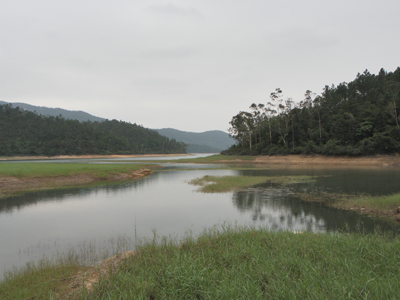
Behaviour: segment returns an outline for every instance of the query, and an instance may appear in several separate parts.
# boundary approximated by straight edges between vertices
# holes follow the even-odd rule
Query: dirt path
[[[114,174],[104,177],[99,178],[89,174],[80,174],[73,176],[38,177],[17,178],[10,176],[0,176],[0,198],[9,196],[19,192],[24,192],[48,189],[53,189],[62,187],[87,185],[103,181],[120,181],[134,179],[151,175],[152,171],[148,169],[144,169],[140,170],[136,170],[129,173],[124,173]]]

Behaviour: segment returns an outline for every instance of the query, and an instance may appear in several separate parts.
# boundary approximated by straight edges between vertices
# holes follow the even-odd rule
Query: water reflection
[[[367,169],[321,168],[278,168],[274,166],[266,170],[237,170],[205,169],[211,165],[205,165],[198,169],[192,164],[180,165],[168,164],[167,168],[139,180],[90,188],[82,188],[42,191],[0,200],[0,273],[5,268],[10,269],[13,265],[20,266],[30,259],[40,258],[44,254],[51,254],[52,246],[40,247],[29,252],[29,256],[19,255],[28,247],[38,244],[43,245],[52,244],[56,240],[60,251],[78,246],[83,241],[94,240],[105,240],[120,235],[147,237],[152,237],[154,228],[161,235],[171,235],[181,236],[189,230],[196,234],[205,228],[224,221],[236,222],[240,225],[262,226],[274,230],[285,230],[323,232],[333,232],[341,229],[374,231],[378,225],[383,231],[399,233],[399,225],[361,215],[351,211],[346,212],[314,203],[304,203],[295,196],[299,192],[317,192],[388,194],[400,192],[400,170],[388,169],[371,170]],[[315,183],[299,184],[283,187],[275,187],[264,185],[234,193],[206,194],[196,192],[196,187],[188,184],[188,181],[206,175],[224,176],[229,175],[239,175],[256,176],[307,175],[316,177]],[[180,167],[187,170],[176,170]]]
[[[332,193],[380,195],[388,195],[400,192],[400,170],[397,168],[356,168],[334,167],[326,168],[319,166],[310,167],[288,166],[280,166],[279,170],[276,166],[269,166],[269,169],[249,170],[242,170],[238,172],[244,176],[287,176],[306,175],[316,177],[316,183],[308,187],[314,191],[322,191]]]
[[[0,214],[11,214],[16,211],[23,209],[28,206],[32,206],[52,202],[61,202],[79,198],[83,200],[91,195],[97,196],[100,193],[104,193],[109,196],[125,193],[133,189],[142,189],[156,183],[160,174],[154,173],[150,180],[147,178],[143,178],[139,180],[123,182],[122,183],[118,182],[102,186],[81,188],[77,187],[73,188],[67,188],[52,190],[46,190],[27,193],[21,196],[14,196],[3,199],[0,200]]]
[[[241,213],[249,213],[253,221],[265,227],[275,230],[287,230],[298,231],[305,230],[315,232],[357,231],[366,232],[373,232],[378,229],[387,232],[392,232],[395,234],[400,234],[400,228],[397,224],[383,220],[359,214],[353,211],[345,211],[328,207],[319,203],[307,203],[300,200],[294,192],[295,188],[288,187],[286,188],[266,188],[250,189],[234,193],[232,197],[232,202]]]

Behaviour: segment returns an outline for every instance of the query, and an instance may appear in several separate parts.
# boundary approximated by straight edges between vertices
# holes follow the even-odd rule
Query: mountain
[[[199,133],[182,131],[170,128],[165,128],[161,129],[155,129],[158,133],[171,139],[174,139],[179,142],[182,142],[188,145],[187,150],[188,153],[218,153],[222,151],[227,149],[235,143],[234,139],[233,139],[226,133],[222,131],[216,130]]]
[[[59,108],[51,108],[39,106],[36,106],[24,103],[15,103],[0,101],[0,105],[10,104],[13,108],[20,107],[20,109],[27,111],[35,112],[38,114],[46,116],[52,116],[56,117],[60,115],[66,119],[77,120],[81,122],[90,121],[94,122],[96,121],[101,122],[106,120],[106,119],[94,116],[82,111],[72,111]]]
[[[188,132],[170,128],[165,128],[156,130],[159,134],[170,139],[174,139],[178,142],[182,142],[186,144],[188,153],[218,153],[227,149],[235,143],[235,140],[230,137],[227,133],[218,130],[202,132],[203,133]],[[40,115],[56,117],[62,116],[65,120],[77,120],[80,122],[90,121],[95,122],[101,122],[106,121],[106,119],[94,116],[83,111],[74,111],[58,108],[51,108],[40,106],[36,106],[24,103],[15,103],[0,101],[0,105],[10,104],[12,108],[18,107],[23,111],[34,112]]]
[[[154,130],[147,129],[139,125],[116,120],[99,122],[81,122],[64,118],[59,116],[44,116],[22,109],[18,107],[14,108],[9,105],[0,105],[0,156],[29,155],[35,156],[40,155],[53,156],[57,155],[110,154],[155,154],[186,153],[186,145],[161,135]]]

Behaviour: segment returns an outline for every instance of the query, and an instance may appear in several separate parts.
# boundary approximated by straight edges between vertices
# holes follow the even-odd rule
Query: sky
[[[85,111],[96,116],[139,124],[147,128],[173,128],[186,131],[201,132],[211,130],[227,131],[231,118],[241,111],[247,111],[252,103],[267,103],[271,92],[282,88],[284,99],[291,98],[297,102],[303,100],[306,89],[320,95],[324,87],[352,81],[366,69],[376,75],[382,67],[390,73],[400,66],[400,0],[394,0],[221,0],[181,1],[129,0],[0,0],[0,100],[11,102],[23,102],[33,105]]]

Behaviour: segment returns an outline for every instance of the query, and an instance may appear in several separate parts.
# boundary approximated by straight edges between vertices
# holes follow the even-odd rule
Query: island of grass
[[[358,211],[367,214],[391,219],[400,222],[400,193],[386,196],[359,196],[355,197],[350,195],[342,195],[318,192],[320,193],[312,194],[295,193],[300,200],[308,202],[317,202],[329,206],[341,209]],[[207,176],[189,181],[189,184],[200,186],[198,192],[209,193],[221,193],[240,190],[246,188],[260,185],[273,187],[299,183],[313,182],[315,177],[301,175],[301,176]]]
[[[143,177],[152,174],[151,170],[158,167],[154,165],[136,164],[98,164],[76,163],[2,163],[0,166],[0,198],[31,191],[47,189],[54,189],[63,187],[82,186],[95,184],[99,182],[112,181],[120,181]]]
[[[383,196],[373,196],[367,195],[359,196],[355,196],[343,194],[332,194],[326,193],[308,194],[298,193],[297,195],[302,201],[311,202],[315,202],[327,205],[328,206],[341,209],[358,211],[362,213],[391,219],[400,222],[400,193]]]
[[[255,186],[260,184],[279,185],[286,185],[290,184],[299,183],[310,182],[314,180],[311,176],[209,176],[207,175],[203,177],[195,179],[190,181],[189,184],[195,185],[200,187],[199,191],[207,193],[222,193],[232,191],[236,191],[245,188]]]
[[[100,267],[88,272],[88,267],[81,267],[73,260],[59,264],[46,264],[30,265],[24,269],[6,274],[6,279],[0,283],[0,299],[7,299],[398,299],[400,295],[400,236],[379,233],[367,234],[355,233],[316,234],[308,232],[297,234],[290,232],[273,232],[263,229],[223,225],[206,230],[196,238],[189,236],[178,242],[167,238],[155,239],[143,243],[123,259],[123,254],[108,260],[108,270]]]

